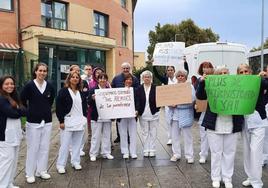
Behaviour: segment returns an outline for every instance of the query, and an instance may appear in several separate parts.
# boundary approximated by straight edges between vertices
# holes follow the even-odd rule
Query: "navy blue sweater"
[[[16,119],[20,118],[21,116],[25,116],[26,114],[26,109],[22,108],[19,108],[17,109],[11,106],[10,102],[4,97],[2,96],[0,96],[0,141],[5,141],[5,134],[7,118],[11,118]]]
[[[29,81],[23,88],[20,97],[21,95],[22,104],[28,108],[27,121],[30,123],[40,123],[44,119],[45,123],[52,122],[52,117],[51,108],[54,100],[55,94],[54,90],[52,86],[48,81],[46,87],[46,88],[43,94],[40,92],[34,82],[35,81]]]
[[[113,78],[111,85],[112,88],[116,88],[125,87],[124,80],[124,75],[125,74],[121,73],[117,75]],[[137,88],[140,84],[139,85],[139,81],[134,75],[133,78],[133,82],[132,86],[135,88]]]
[[[71,110],[73,103],[72,97],[71,96],[67,88],[63,87],[65,88],[60,89],[60,90],[56,99],[56,114],[58,119],[60,123],[64,123],[64,118]],[[87,101],[85,93],[80,91],[80,93],[82,101],[82,106],[83,114],[86,118],[87,116]]]

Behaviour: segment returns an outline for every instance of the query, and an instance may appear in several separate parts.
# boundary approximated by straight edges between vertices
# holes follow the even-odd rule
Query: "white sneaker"
[[[219,188],[220,186],[220,182],[218,181],[213,181],[212,183],[212,187],[215,188]]]
[[[80,155],[81,157],[85,156],[85,152],[82,150],[80,150]]]
[[[26,182],[30,184],[34,183],[35,181],[35,177],[33,176],[29,177],[26,177]]]
[[[225,182],[224,185],[225,183],[225,188],[233,188],[233,186],[231,182]]]
[[[167,145],[172,145],[172,140],[170,138],[167,143]]]
[[[138,156],[136,154],[132,154],[131,157],[133,159],[137,159]]]
[[[38,174],[36,174],[36,176],[41,178],[42,179],[47,180],[51,178],[50,174],[49,174],[46,172],[42,172]]]
[[[71,166],[76,170],[81,170],[82,168],[82,166],[80,164],[76,164]]]
[[[199,160],[200,165],[201,164],[205,164],[206,162],[206,158],[201,156]]]
[[[170,158],[170,161],[175,162],[180,159],[181,158],[179,158],[174,155]]]
[[[144,152],[144,157],[148,157],[149,156],[149,152]]]
[[[123,157],[123,159],[129,159],[129,154],[124,154]]]
[[[65,174],[66,172],[64,167],[57,167],[57,172],[60,174]]]
[[[107,154],[102,156],[104,157],[102,158],[107,158],[109,160],[115,159],[114,158],[111,154]]]
[[[242,184],[243,186],[247,187],[251,186],[251,184],[248,178],[247,180],[243,181]]]
[[[90,159],[92,161],[96,161],[96,156],[91,156]]]
[[[149,152],[149,157],[155,157],[156,156],[155,152]]]
[[[188,159],[187,160],[188,165],[189,164],[193,164],[194,162],[194,158],[190,158]]]

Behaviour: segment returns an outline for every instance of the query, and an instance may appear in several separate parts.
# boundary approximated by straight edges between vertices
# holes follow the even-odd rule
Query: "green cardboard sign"
[[[218,114],[225,115],[245,115],[250,114],[254,112],[259,93],[261,80],[261,76],[251,75],[209,75],[205,80],[205,87],[208,99],[209,106],[211,111]]]

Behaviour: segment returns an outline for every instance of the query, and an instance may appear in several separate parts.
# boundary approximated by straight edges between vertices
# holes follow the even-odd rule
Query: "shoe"
[[[170,159],[170,161],[175,162],[181,158],[175,156],[174,154]]]
[[[47,180],[51,178],[50,174],[49,174],[46,172],[40,172],[42,173],[38,173],[37,172],[36,177],[40,177],[42,179]]]
[[[188,165],[189,164],[193,164],[194,162],[194,158],[190,158],[188,159],[187,160]]]
[[[219,188],[220,186],[220,182],[218,181],[213,181],[212,183],[212,187],[215,188]]]
[[[35,177],[33,176],[29,176],[31,177],[26,177],[26,182],[30,184],[34,183],[35,181]]]
[[[155,157],[155,155],[156,157],[155,152],[149,152],[149,157]]]
[[[90,159],[92,161],[96,161],[96,156],[91,156]]]
[[[170,138],[167,143],[167,145],[172,145],[172,140]]]
[[[201,164],[205,164],[206,162],[206,158],[204,157],[200,157],[199,162]]]
[[[224,185],[225,183],[225,188],[233,188],[233,186],[231,182],[225,182]]]
[[[124,154],[123,157],[123,159],[129,159],[129,154]]]
[[[80,155],[81,157],[85,156],[85,152],[82,150],[80,150]]]
[[[144,157],[148,157],[149,156],[149,152],[144,152]]]
[[[102,156],[104,157],[102,158],[107,158],[109,160],[115,159],[114,158],[111,154],[107,154]]]
[[[114,141],[114,143],[119,143],[120,141],[120,137],[117,137]]]
[[[65,174],[66,172],[64,167],[57,167],[57,172],[60,174]]]
[[[137,155],[136,154],[132,154],[131,157],[133,159],[137,159]]]
[[[71,166],[76,170],[81,170],[82,168],[82,166],[80,164],[76,164]]]
[[[243,181],[242,184],[243,186],[247,187],[251,186],[251,184],[248,178],[247,180]]]

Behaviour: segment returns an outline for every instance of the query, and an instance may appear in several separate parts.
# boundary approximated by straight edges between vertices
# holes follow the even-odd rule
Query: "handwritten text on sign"
[[[253,113],[255,108],[258,96],[259,95],[260,83],[261,78],[259,76],[249,75],[211,75],[206,78],[205,83],[205,87],[207,95],[210,108],[212,112],[224,115],[244,115]]]
[[[165,66],[170,65],[174,65],[174,66],[178,65],[179,61],[181,61],[183,56],[183,52],[185,48],[185,43],[183,42],[166,42],[162,43],[157,43],[154,50],[153,57],[154,60],[153,65]]]
[[[135,112],[134,97],[133,88],[110,88],[108,89],[99,89],[95,90],[96,97],[95,95],[96,104],[98,112],[100,119],[111,119],[122,118],[135,117]]]
[[[192,103],[192,91],[191,84],[187,82],[187,83],[174,84],[161,86],[157,86],[156,89],[156,103],[157,107],[174,105],[181,104],[187,104]]]

